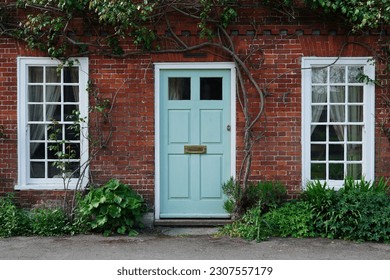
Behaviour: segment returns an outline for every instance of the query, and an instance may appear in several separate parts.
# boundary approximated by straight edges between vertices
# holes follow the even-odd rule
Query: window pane
[[[61,102],[61,87],[59,86],[46,86],[46,102]]]
[[[362,129],[363,127],[359,125],[351,125],[347,127],[347,140],[350,141],[362,141]]]
[[[48,139],[56,141],[57,140],[62,140],[62,126],[64,125],[49,125],[48,128]]]
[[[72,124],[73,125],[65,125],[65,139],[68,140],[80,140],[80,127],[81,126]]]
[[[78,162],[72,162],[70,163],[68,168],[69,172],[68,176],[74,178],[79,178],[80,176],[80,163]]]
[[[77,86],[64,86],[64,102],[78,102],[79,100],[79,87]]]
[[[79,106],[77,105],[64,105],[64,117],[65,115],[64,119],[66,120],[68,120],[70,119],[66,117],[68,116],[72,116],[75,115],[75,111],[78,111],[79,110]]]
[[[61,121],[61,105],[46,105],[46,121]]]
[[[344,178],[344,164],[334,163],[330,163],[329,166],[329,179],[334,180],[343,180]]]
[[[327,106],[326,106],[320,105],[322,106],[312,106],[312,121],[313,123],[320,122],[327,122]]]
[[[330,102],[333,103],[345,103],[345,87],[343,86],[331,86],[330,89]]]
[[[348,164],[347,167],[347,176],[352,177],[352,179],[357,180],[358,180],[362,178],[362,164]]]
[[[311,179],[316,180],[325,180],[326,178],[326,164],[318,163],[312,163],[311,166]]]
[[[62,173],[61,171],[57,166],[53,165],[53,162],[48,162],[48,178],[62,178]]]
[[[348,102],[355,103],[363,103],[363,87],[361,86],[349,86],[348,89]]]
[[[364,74],[364,70],[363,66],[349,66],[348,69],[348,82],[353,83],[357,83],[359,82],[359,78]]]
[[[191,98],[191,78],[169,78],[168,80],[169,94],[169,100],[190,100]]]
[[[57,71],[57,67],[46,67],[46,82],[49,83],[59,83],[61,82],[61,78],[60,73],[61,72]]]
[[[335,142],[339,142],[344,141],[344,126],[342,125],[333,125],[329,126],[329,141]]]
[[[30,178],[45,178],[45,163],[43,162],[30,162]]]
[[[311,147],[311,160],[315,161],[320,160],[326,160],[326,145],[314,144],[312,144]]]
[[[331,66],[330,69],[330,82],[333,83],[344,83],[345,81],[345,67],[343,66]]]
[[[326,103],[327,101],[327,87],[325,86],[313,86],[312,89],[312,103]]]
[[[312,133],[311,136],[311,141],[326,141],[326,126],[324,125],[315,125],[317,126],[312,125],[311,128]]]
[[[28,102],[43,102],[43,87],[41,86],[28,86]]]
[[[312,83],[327,83],[327,68],[313,68],[312,71]]]
[[[29,67],[28,70],[28,82],[31,83],[42,83],[43,81],[43,67]]]
[[[351,144],[347,145],[347,157],[348,161],[358,161],[362,160],[362,145],[360,144]]]
[[[200,78],[200,100],[222,100],[222,78]]]
[[[45,143],[30,143],[30,159],[45,159]]]
[[[47,151],[48,157],[48,159],[53,159],[57,160],[58,158],[57,151],[58,153],[61,149],[62,151],[62,146],[63,145],[54,143],[50,143],[49,142]]]
[[[79,74],[78,67],[66,67],[63,69],[64,79],[64,83],[78,83],[79,81]]]
[[[29,111],[28,113],[29,117],[29,121],[43,121],[43,105],[28,105],[28,109]]]
[[[348,116],[348,121],[351,122],[363,122],[363,106],[349,106],[348,111],[349,111]]]
[[[67,156],[67,158],[74,159],[79,159],[80,157],[80,145],[77,143],[70,143],[65,145],[65,153]]]
[[[329,160],[344,160],[344,145],[338,144],[330,144],[329,147]]]
[[[336,105],[334,106],[330,106],[330,122],[345,122],[345,106],[343,105]]]
[[[45,125],[35,124],[31,124],[30,127],[30,139],[33,140],[44,140],[45,138]]]

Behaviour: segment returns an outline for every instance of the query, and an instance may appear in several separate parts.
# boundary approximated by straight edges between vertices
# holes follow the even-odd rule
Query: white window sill
[[[17,190],[66,190],[74,190],[77,186],[80,190],[80,185],[78,186],[75,185],[77,184],[67,184],[67,185],[55,183],[38,183],[34,184],[21,184],[15,185],[14,189]],[[84,188],[86,184],[81,185],[81,189],[83,189]]]

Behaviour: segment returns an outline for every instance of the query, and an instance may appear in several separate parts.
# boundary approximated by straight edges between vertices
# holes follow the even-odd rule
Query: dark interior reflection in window
[[[218,77],[219,78],[210,77],[212,78],[200,78],[200,99],[203,100],[222,100],[222,78]]]
[[[168,80],[169,94],[169,100],[190,100],[191,98],[191,79],[189,78],[181,78],[177,77],[179,78],[169,78]]]

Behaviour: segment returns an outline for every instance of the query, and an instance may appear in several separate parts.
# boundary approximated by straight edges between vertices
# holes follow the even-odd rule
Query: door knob
[[[229,131],[231,130],[231,126],[229,125],[228,124],[226,128],[228,132]]]

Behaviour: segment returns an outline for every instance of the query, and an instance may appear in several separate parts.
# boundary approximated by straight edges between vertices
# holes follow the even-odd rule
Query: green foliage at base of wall
[[[79,200],[78,204],[78,208],[76,212],[76,223],[83,225],[87,231],[102,232],[106,236],[117,233],[122,234],[134,235],[138,233],[134,229],[141,226],[141,219],[147,210],[146,205],[142,197],[127,185],[121,183],[117,180],[112,179],[100,188],[92,188],[87,195]]]
[[[0,197],[0,237],[23,236],[31,235],[46,236],[52,236],[85,233],[90,232],[101,232],[106,236],[116,233],[123,234],[134,235],[138,233],[134,229],[141,226],[141,220],[147,209],[143,198],[127,185],[121,183],[117,180],[111,180],[101,187],[91,189],[87,195],[83,197],[79,196],[78,203],[73,217],[69,217],[62,208],[37,208],[30,210],[25,210],[17,207],[11,194],[4,197]]]
[[[60,208],[39,208],[33,209],[30,213],[31,217],[30,220],[31,228],[31,235],[48,236],[53,236],[69,234],[71,229],[71,226],[68,218],[64,211]]]
[[[288,202],[281,206],[266,213],[258,206],[248,210],[241,219],[223,228],[220,232],[225,235],[259,241],[266,240],[269,236],[292,237],[318,237],[335,238],[356,241],[369,241],[390,243],[390,198],[387,183],[383,179],[376,182],[357,181],[346,179],[343,188],[337,191],[319,182],[309,183],[300,200]]]
[[[254,207],[260,206],[262,212],[266,212],[279,206],[286,200],[286,196],[287,192],[285,186],[278,182],[262,181],[255,183],[250,183],[245,191],[238,182],[232,179],[231,179],[224,184],[223,184],[222,188],[228,199],[226,201],[224,205],[224,209],[229,213],[235,212],[238,208],[244,211],[246,211]]]
[[[15,205],[13,201],[13,196],[9,194],[5,197],[0,197],[0,237],[8,237],[18,235],[23,235],[26,231],[29,232],[25,228],[28,223],[28,218],[26,213]]]
[[[38,208],[30,210],[21,209],[15,205],[12,194],[10,194],[0,199],[0,237],[23,236],[33,235],[46,236],[52,236],[69,234],[71,227],[68,218],[65,213],[61,208]]]

